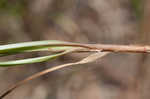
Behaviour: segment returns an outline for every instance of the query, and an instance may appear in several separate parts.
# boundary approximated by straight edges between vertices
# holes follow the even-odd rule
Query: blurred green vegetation
[[[135,10],[136,15],[138,19],[142,19],[141,18],[143,14],[143,0],[131,0],[132,5],[134,10]]]
[[[9,13],[15,15],[22,15],[24,11],[25,5],[25,0],[0,0],[0,12],[6,12],[6,10],[8,14]],[[142,12],[143,8],[143,2],[142,4],[143,0],[131,0],[132,5],[135,11],[137,18],[141,18],[143,14],[143,10]]]
[[[24,11],[25,5],[25,0],[0,0],[0,12],[6,12],[10,14],[17,15],[22,15]]]

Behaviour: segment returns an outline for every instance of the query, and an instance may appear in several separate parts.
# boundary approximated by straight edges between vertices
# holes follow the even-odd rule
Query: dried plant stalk
[[[109,53],[110,52],[97,52],[97,53],[90,55],[87,57],[78,62],[73,63],[69,63],[61,65],[56,66],[52,68],[47,69],[43,71],[37,73],[19,82],[15,84],[6,90],[0,97],[0,99],[2,99],[15,89],[27,82],[34,79],[46,74],[60,69],[74,65],[84,64],[92,62],[100,58],[101,58]]]

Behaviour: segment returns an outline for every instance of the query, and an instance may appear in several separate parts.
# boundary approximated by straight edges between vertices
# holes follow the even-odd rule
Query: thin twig
[[[69,43],[57,44],[53,44],[55,45],[51,44],[51,46],[67,46],[80,47],[89,49],[94,50],[99,50],[106,51],[109,52],[107,51],[112,52],[124,52],[139,53],[150,53],[150,46],[148,45],[141,46],[137,45],[120,45],[106,44],[83,44],[75,43],[71,43],[67,42]]]

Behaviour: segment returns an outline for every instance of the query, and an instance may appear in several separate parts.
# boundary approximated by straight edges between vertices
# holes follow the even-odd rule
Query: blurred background
[[[150,21],[150,10],[149,6],[150,2],[149,0],[0,0],[0,44],[2,45],[10,43],[13,43],[29,41],[50,40],[58,40],[82,43],[92,43],[115,44],[128,44],[143,45],[150,44],[150,27],[149,29]],[[150,58],[148,54],[139,54],[119,53],[117,54],[111,54],[107,56],[101,60],[99,60],[94,63],[87,64],[84,66],[79,66],[67,68],[57,71],[50,73],[35,80],[31,81],[20,87],[15,90],[6,97],[6,99],[150,99],[150,82],[149,78],[150,72]],[[84,54],[75,54],[71,55],[66,55],[57,59],[53,61],[42,63],[34,64],[11,68],[0,68],[0,93],[11,85],[33,74],[56,65],[79,60],[81,58],[83,58]],[[38,53],[18,55],[7,57],[2,58],[1,61],[4,60],[41,56],[46,53]]]

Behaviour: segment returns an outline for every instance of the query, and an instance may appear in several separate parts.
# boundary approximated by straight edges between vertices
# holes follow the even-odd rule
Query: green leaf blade
[[[51,60],[56,58],[60,56],[66,54],[64,52],[62,53],[60,53],[47,56],[32,58],[24,59],[20,60],[8,61],[4,62],[0,62],[0,67],[6,67],[20,65],[29,64],[43,62]]]
[[[67,49],[71,49],[74,47],[60,46],[56,46],[54,45],[60,44],[64,44],[67,42],[52,40],[49,40],[45,41],[35,41],[31,42],[19,43],[14,44],[2,45],[0,47],[0,56],[5,56],[14,54],[19,53],[26,52],[41,51],[56,51],[54,52],[69,50]]]

